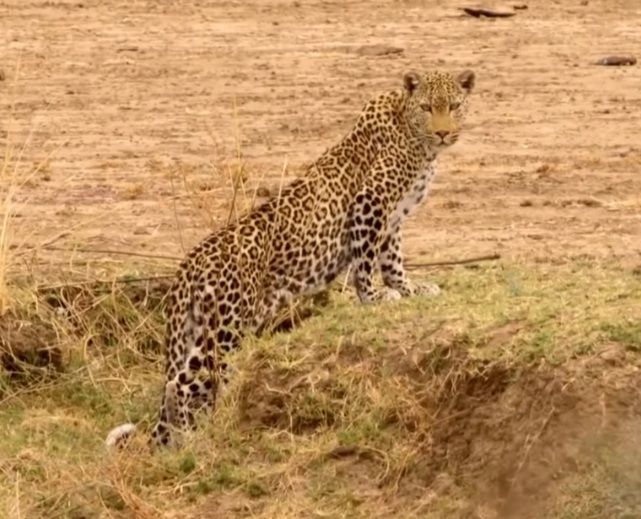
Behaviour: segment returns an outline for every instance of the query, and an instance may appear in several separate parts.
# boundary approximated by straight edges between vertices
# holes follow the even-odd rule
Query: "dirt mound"
[[[130,283],[125,279],[113,283],[67,284],[41,289],[38,295],[42,302],[63,320],[74,335],[85,338],[89,346],[108,347],[129,337],[136,350],[143,352],[162,352],[164,347],[164,311],[167,301],[167,296],[174,278],[169,276],[140,281],[135,279]],[[321,293],[314,297],[300,302],[283,312],[271,323],[265,324],[265,329],[271,332],[289,331],[297,326],[304,320],[319,313],[319,309],[327,304],[327,293]]]
[[[0,317],[0,364],[7,374],[14,379],[23,378],[63,370],[63,358],[58,334],[56,329],[51,322],[32,315],[27,316],[15,311],[9,311]]]
[[[123,281],[111,284],[68,284],[39,290],[39,298],[65,322],[70,333],[85,340],[89,346],[102,347],[110,347],[127,339],[141,352],[151,351],[156,352],[161,351],[163,344],[163,333],[162,316],[165,304],[165,300],[172,278],[160,278],[147,281],[130,283]]]
[[[410,348],[381,352],[357,341],[336,350],[321,349],[296,361],[276,357],[270,350],[260,350],[251,356],[247,372],[252,375],[242,383],[239,393],[241,423],[249,429],[260,428],[284,430],[292,434],[309,436],[335,430],[339,441],[324,456],[342,465],[341,474],[348,486],[368,473],[378,486],[396,484],[396,496],[401,500],[425,498],[426,492],[467,496],[448,517],[492,517],[515,518],[540,517],[554,501],[560,483],[591,461],[585,447],[600,439],[610,437],[624,424],[641,416],[641,405],[635,397],[641,387],[641,375],[623,366],[615,373],[610,365],[607,380],[598,376],[598,365],[553,367],[545,364],[514,365],[505,360],[492,362],[473,356],[463,342],[436,339]],[[406,460],[393,459],[395,448],[406,452]],[[346,459],[351,459],[350,470],[345,469]]]
[[[141,284],[68,284],[42,289],[38,292],[38,304],[20,306],[0,316],[0,364],[13,381],[27,382],[63,370],[65,361],[61,345],[67,336],[85,342],[88,346],[111,347],[127,338],[141,351],[160,350],[162,343],[162,320],[161,315],[169,281],[161,279]]]

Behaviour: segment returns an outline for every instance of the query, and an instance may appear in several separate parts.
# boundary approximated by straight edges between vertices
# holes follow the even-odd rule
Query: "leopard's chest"
[[[421,203],[425,199],[427,195],[436,172],[435,163],[430,161],[423,170],[418,173],[415,178],[398,203],[390,218],[388,228],[390,232],[396,232],[402,223]]]

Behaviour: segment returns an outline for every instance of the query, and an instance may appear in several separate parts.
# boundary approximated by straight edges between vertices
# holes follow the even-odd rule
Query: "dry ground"
[[[139,249],[177,255],[203,235],[201,215],[194,219],[193,205],[186,203],[182,176],[208,200],[212,226],[220,224],[230,205],[229,180],[221,166],[235,160],[239,148],[252,180],[277,185],[285,164],[292,175],[348,130],[364,101],[381,90],[398,87],[400,75],[409,68],[473,68],[478,74],[478,88],[465,138],[441,162],[441,172],[431,201],[413,219],[408,233],[411,253],[440,258],[497,251],[510,256],[570,258],[584,256],[640,258],[641,130],[636,115],[641,107],[641,67],[613,68],[592,65],[602,55],[637,53],[641,7],[636,1],[537,1],[509,20],[480,20],[461,15],[450,2],[393,1],[389,2],[239,2],[101,1],[4,1],[0,4],[2,63],[6,78],[0,85],[2,137],[23,150],[24,166],[46,162],[18,195],[24,203],[15,222],[16,242],[35,247],[68,231],[55,245]],[[379,44],[403,48],[402,55],[364,56],[359,47]]]
[[[108,250],[178,257],[210,229],[224,224],[232,208],[231,183],[238,174],[246,181],[245,202],[257,187],[272,189],[293,176],[347,130],[365,101],[382,89],[396,88],[407,68],[475,69],[478,80],[465,135],[443,158],[432,196],[407,225],[408,259],[432,261],[500,252],[501,263],[476,270],[442,270],[434,275],[449,288],[442,302],[402,306],[389,316],[353,307],[342,295],[328,307],[328,317],[298,331],[296,347],[279,358],[268,345],[288,343],[283,337],[255,345],[256,356],[240,360],[270,383],[237,387],[242,416],[228,419],[225,433],[208,431],[228,452],[212,455],[201,445],[158,462],[141,454],[138,468],[125,460],[104,460],[98,441],[110,425],[125,418],[151,420],[157,396],[159,319],[145,317],[159,301],[117,290],[91,292],[90,297],[62,294],[77,314],[73,323],[56,323],[62,339],[65,375],[31,384],[0,377],[2,506],[14,517],[153,517],[178,511],[198,517],[542,517],[541,504],[555,503],[555,517],[639,517],[639,465],[611,446],[641,455],[635,434],[641,414],[638,404],[641,290],[641,125],[641,67],[596,67],[600,56],[639,52],[641,4],[635,0],[533,0],[512,19],[471,19],[447,1],[236,1],[0,0],[0,141],[5,151],[1,179],[4,223],[0,227],[0,286],[8,276],[10,307],[34,300],[33,284],[173,270],[175,261],[129,257]],[[415,385],[415,367],[444,400],[426,399]],[[420,360],[447,344],[446,372]],[[446,323],[444,333],[420,335],[415,329],[433,330],[434,323]],[[325,364],[349,382],[326,381]],[[405,355],[381,354],[381,339]],[[504,467],[486,462],[512,451]],[[276,404],[262,386],[286,394]],[[0,333],[22,333],[4,319]],[[356,346],[356,353],[340,356],[344,344]],[[540,494],[521,482],[531,477]],[[583,438],[584,429],[607,431]],[[319,348],[309,365],[308,348]],[[535,445],[550,446],[548,458]],[[544,461],[530,466],[533,452]],[[351,398],[368,411],[362,417]],[[399,400],[383,398],[396,389]]]

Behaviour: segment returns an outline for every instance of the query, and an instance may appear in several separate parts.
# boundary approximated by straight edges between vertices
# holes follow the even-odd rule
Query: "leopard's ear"
[[[405,73],[403,80],[405,89],[410,93],[411,93],[417,88],[421,81],[420,76],[417,72],[413,71],[408,71],[410,72]]]
[[[466,94],[469,94],[473,89],[475,85],[475,73],[470,70],[465,70],[457,76],[457,81]]]

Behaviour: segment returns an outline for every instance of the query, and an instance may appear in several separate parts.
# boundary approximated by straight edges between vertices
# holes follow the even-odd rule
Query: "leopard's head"
[[[430,147],[436,151],[455,143],[458,139],[462,122],[466,111],[467,99],[475,84],[475,76],[474,72],[467,70],[455,77],[449,73],[434,71],[423,74],[412,72],[406,73],[404,77],[404,86],[406,94],[405,113],[410,130],[414,136],[426,140]]]

